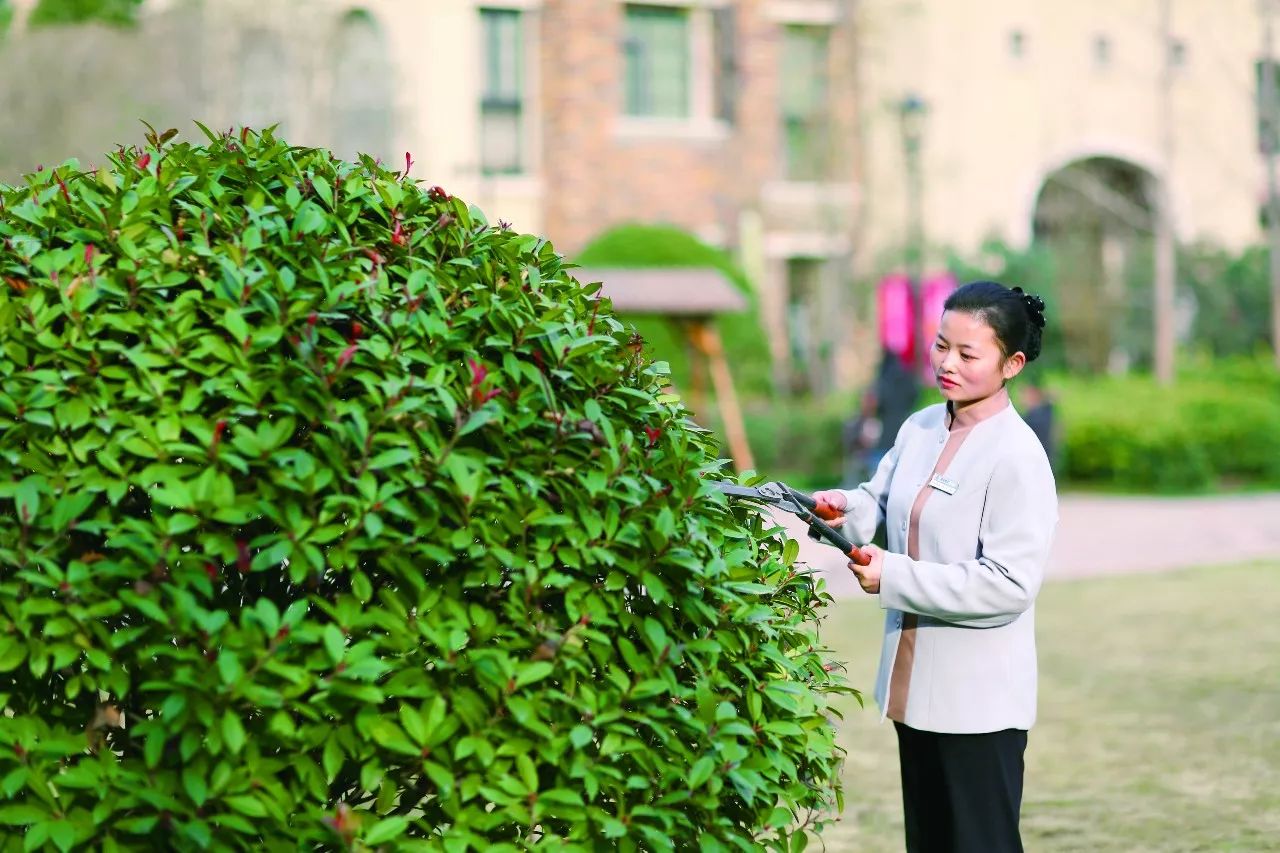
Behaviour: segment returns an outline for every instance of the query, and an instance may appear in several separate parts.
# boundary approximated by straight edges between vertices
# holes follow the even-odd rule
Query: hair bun
[[[1042,298],[1036,295],[1025,292],[1019,287],[1015,286],[1013,290],[1021,297],[1029,319],[1037,328],[1043,329],[1046,323],[1044,314],[1046,306]]]

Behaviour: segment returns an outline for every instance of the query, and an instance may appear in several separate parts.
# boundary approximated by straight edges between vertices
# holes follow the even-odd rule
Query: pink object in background
[[[940,273],[925,279],[922,289],[923,311],[922,309],[923,328],[922,341],[932,342],[937,334],[946,299],[956,290],[958,283],[955,277],[949,273]],[[931,368],[925,363],[923,380],[931,385],[934,379]]]
[[[909,277],[903,274],[890,274],[880,280],[877,290],[878,326],[879,340],[882,347],[898,356],[904,364],[911,364],[915,354],[915,342],[914,301]]]

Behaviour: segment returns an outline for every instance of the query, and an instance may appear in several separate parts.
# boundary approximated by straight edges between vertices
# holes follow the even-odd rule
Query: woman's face
[[[1017,375],[1025,363],[1025,354],[1018,352],[1006,358],[1001,350],[993,329],[978,315],[962,311],[947,310],[943,314],[938,333],[930,352],[930,361],[943,397],[958,405],[979,401],[999,391],[1005,382]]]

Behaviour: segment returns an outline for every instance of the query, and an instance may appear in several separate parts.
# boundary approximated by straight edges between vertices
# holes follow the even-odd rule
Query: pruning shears
[[[865,566],[870,564],[870,557],[817,515],[818,505],[811,497],[795,490],[780,482],[767,482],[755,487],[749,487],[721,481],[716,481],[711,484],[720,492],[730,497],[765,503],[795,515],[809,525],[808,533],[811,539],[825,542],[836,547],[858,565]]]

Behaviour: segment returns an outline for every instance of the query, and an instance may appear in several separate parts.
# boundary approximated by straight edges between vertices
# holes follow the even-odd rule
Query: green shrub
[[[1183,491],[1226,485],[1280,483],[1280,380],[1268,363],[1260,359],[1188,365],[1171,388],[1160,388],[1150,377],[1136,376],[1089,380],[1060,378],[1049,383],[1056,388],[1064,439],[1065,480],[1077,485],[1099,485],[1132,490]]]
[[[118,26],[124,26],[136,23],[139,10],[145,0],[39,0],[32,12],[29,23],[34,26],[77,24],[93,21],[99,21]]]
[[[772,396],[771,360],[761,324],[757,297],[745,273],[725,252],[704,243],[695,236],[674,226],[630,224],[611,229],[593,240],[574,260],[585,267],[599,268],[616,267],[707,267],[719,270],[750,300],[747,311],[721,315],[717,319],[738,394],[749,396]],[[623,320],[636,325],[654,358],[670,362],[673,381],[682,392],[689,387],[690,367],[684,340],[670,321],[655,317],[624,315]]]
[[[1208,457],[1193,431],[1188,429],[1184,418],[1172,413],[1152,419],[1143,418],[1143,413],[1117,416],[1116,412],[1103,410],[1071,415],[1065,428],[1067,440],[1064,455],[1066,466],[1066,479],[1075,484],[1095,484],[1142,491],[1178,491],[1203,489],[1212,483],[1214,474]]]
[[[504,851],[546,842],[554,849],[792,849],[838,800],[839,758],[827,700],[848,690],[812,633],[827,594],[793,562],[797,545],[765,537],[761,516],[712,495],[703,478],[718,475],[708,436],[659,390],[665,378],[637,354],[629,330],[567,274],[548,242],[497,227],[438,187],[426,191],[366,158],[357,166],[248,132],[199,147],[150,136],[147,150],[120,150],[106,168],[84,174],[71,162],[0,190],[0,329],[0,796],[1,847],[294,850],[322,846]]]
[[[744,420],[757,469],[772,479],[782,479],[795,488],[807,489],[828,488],[852,485],[843,483],[844,455],[842,448],[843,424],[857,412],[857,407],[847,398],[834,397],[826,401],[805,400],[782,406],[751,405],[744,412]]]
[[[1269,253],[1265,246],[1248,247],[1238,254],[1209,245],[1193,245],[1180,249],[1178,261],[1179,289],[1184,296],[1190,296],[1195,306],[1191,331],[1191,342],[1218,357],[1249,356],[1268,349],[1271,335],[1270,320],[1270,302]]]

